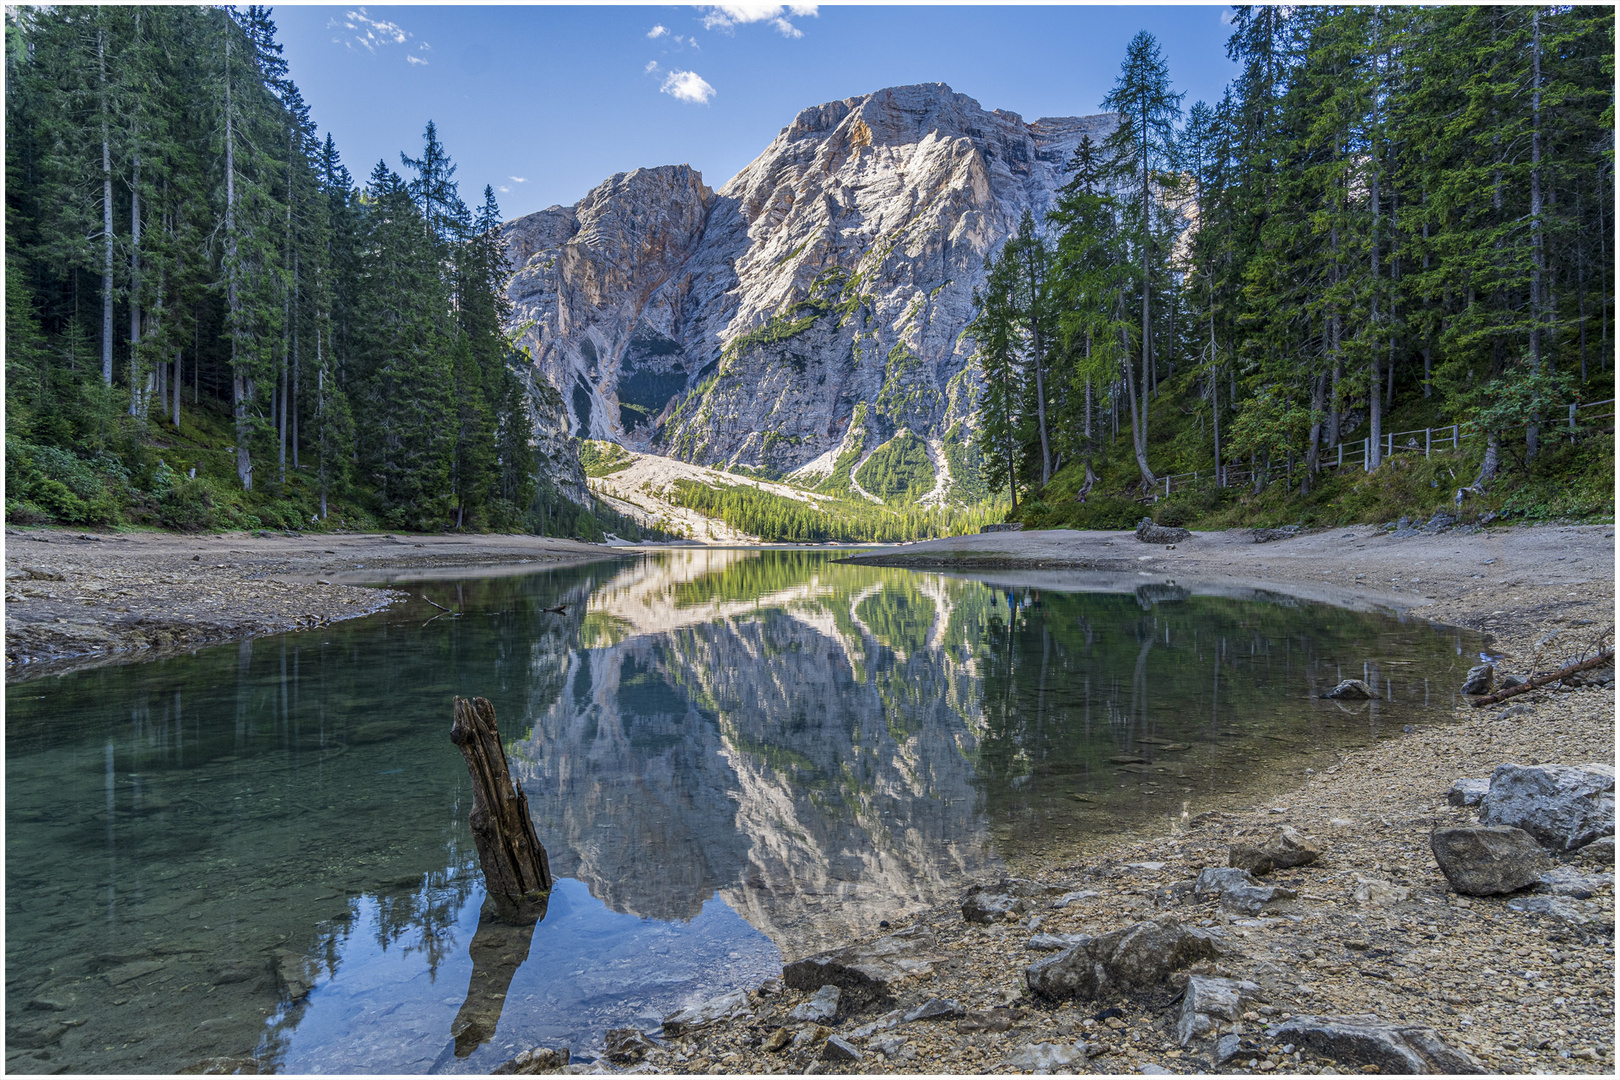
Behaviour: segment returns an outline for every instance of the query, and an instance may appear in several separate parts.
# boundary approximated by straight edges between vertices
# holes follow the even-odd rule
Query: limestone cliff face
[[[971,350],[960,338],[987,256],[1013,232],[1024,209],[1043,215],[1064,178],[1062,167],[1086,133],[1099,142],[1114,128],[1114,115],[1024,121],[1014,113],[988,111],[941,83],[896,88],[805,109],[760,156],[715,194],[686,165],[644,169],[612,177],[572,208],[556,207],[507,224],[516,273],[509,289],[536,365],[561,390],[572,431],[706,464],[742,464],[785,473],[840,454],[867,454],[905,428],[928,442],[938,470],[940,440],[973,406],[961,375]]]

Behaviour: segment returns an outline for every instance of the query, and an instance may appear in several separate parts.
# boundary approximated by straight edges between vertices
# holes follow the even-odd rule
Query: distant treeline
[[[559,520],[557,496],[537,489],[526,400],[531,392],[551,406],[549,385],[525,386],[505,330],[507,267],[493,192],[472,209],[459,196],[453,164],[429,121],[419,158],[401,157],[404,177],[382,160],[357,187],[329,134],[321,140],[283,60],[268,7],[11,7],[6,14],[6,366],[8,519],[91,522],[154,519],[173,526],[302,525],[327,516],[332,501],[349,520],[420,529],[471,526],[511,529]],[[73,484],[58,474],[68,460]]]
[[[720,520],[730,527],[773,542],[899,542],[976,532],[982,525],[1003,519],[1004,507],[986,506],[974,509],[935,507],[898,510],[841,500],[833,510],[818,509],[808,503],[743,484],[715,488],[697,481],[678,479],[666,496],[669,502]]]

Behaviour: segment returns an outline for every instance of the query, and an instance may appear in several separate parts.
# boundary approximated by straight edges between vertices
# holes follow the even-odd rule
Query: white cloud
[[[389,21],[370,18],[364,6],[346,12],[342,20],[334,19],[329,21],[328,28],[344,31],[333,39],[335,43],[341,44],[353,51],[356,46],[374,54],[379,47],[391,45],[403,45],[415,36],[397,24]],[[426,65],[427,60],[408,55],[407,60],[413,64]],[[417,51],[427,51],[431,48],[426,42],[417,42]]]
[[[527,182],[527,178],[515,176],[509,176],[509,180],[516,184],[521,184]]]
[[[669,29],[660,24],[655,26],[647,32],[646,37],[649,39],[655,39],[670,33]]]
[[[669,73],[660,88],[661,92],[669,94],[680,101],[698,104],[706,104],[715,94],[715,89],[695,72],[675,70]]]
[[[648,74],[655,73],[659,68],[659,63],[655,60],[649,60],[644,68],[644,74]]]
[[[1222,25],[1232,25],[1235,19],[1235,14],[1234,10],[1228,7],[1221,10],[1219,18]]]
[[[428,65],[429,61],[418,56],[412,55],[408,55],[406,58],[409,63],[415,65],[420,65],[424,66]]]
[[[703,18],[703,24],[706,29],[732,32],[735,26],[759,22],[768,23],[786,38],[802,38],[803,32],[789,20],[794,17],[815,17],[818,12],[818,4],[791,4],[765,3],[755,0],[737,2],[714,5],[708,8]]]
[[[511,189],[510,187],[502,185],[498,185],[497,190],[503,194],[510,193]]]

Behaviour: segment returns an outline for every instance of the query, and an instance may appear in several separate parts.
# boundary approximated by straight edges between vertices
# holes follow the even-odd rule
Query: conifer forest
[[[1105,141],[1084,141],[1067,167],[1071,176],[1047,222],[1030,217],[992,260],[971,328],[985,385],[977,437],[987,479],[1029,524],[1126,527],[1142,512],[1118,492],[1168,496],[1160,516],[1233,525],[1259,517],[1330,522],[1443,505],[1466,514],[1493,503],[1504,515],[1613,514],[1614,14],[1612,7],[1236,7],[1227,51],[1242,72],[1219,101],[1184,105],[1155,39],[1143,32],[1132,42],[1104,108],[1118,112],[1119,125]],[[1427,453],[1438,438],[1460,452],[1438,471]]]
[[[967,529],[1004,514],[1029,526],[1126,527],[1148,512],[1185,524],[1330,523],[1447,509],[1465,517],[1613,516],[1614,10],[1607,6],[1235,7],[1227,49],[1239,72],[1219,101],[1186,103],[1153,36],[1137,34],[1101,107],[1119,118],[1110,136],[1080,142],[1055,205],[992,250],[964,337],[975,349],[977,410],[968,427],[980,501],[951,513],[872,512],[872,529],[809,523],[771,528],[784,537],[926,535]],[[9,522],[213,528],[367,527],[636,533],[635,523],[562,496],[532,446],[534,416],[562,401],[514,342],[508,258],[493,190],[464,198],[450,151],[429,119],[420,145],[352,172],[291,81],[268,7],[12,7],[6,15],[6,511]],[[675,501],[741,521],[740,495],[686,490]]]

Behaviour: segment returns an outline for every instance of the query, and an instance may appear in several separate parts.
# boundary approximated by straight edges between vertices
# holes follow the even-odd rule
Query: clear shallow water
[[[1079,575],[1060,588],[834,564],[820,552],[666,552],[648,560],[412,587],[462,614],[449,618],[423,602],[355,624],[206,650],[194,656],[13,685],[7,692],[7,1043],[11,1071],[170,1072],[221,1055],[291,1072],[485,1071],[531,1044],[564,1045],[589,1054],[609,1026],[648,1026],[687,1000],[757,983],[792,957],[876,931],[879,920],[958,896],[963,882],[1054,840],[1181,815],[1271,773],[1449,712],[1478,639],[1448,628],[1286,600],[1206,596],[1158,582],[1120,593]],[[447,738],[453,694],[489,696],[560,886],[532,935],[480,921],[481,885],[465,818],[471,802],[463,762]],[[1389,700],[1351,705],[1315,698],[1342,676],[1367,677]],[[566,600],[566,618],[539,610]]]

